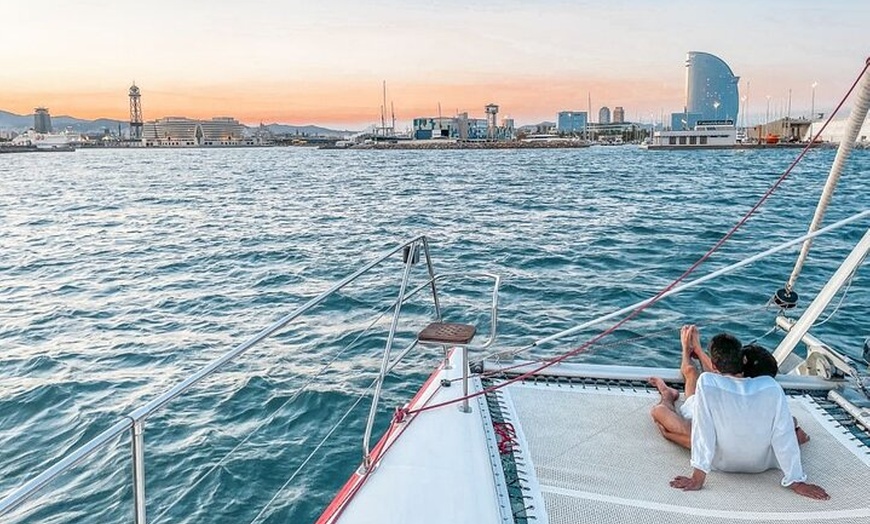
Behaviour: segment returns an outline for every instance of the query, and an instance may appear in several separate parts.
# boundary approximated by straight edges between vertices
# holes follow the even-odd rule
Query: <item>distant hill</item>
[[[344,136],[356,134],[358,131],[340,130],[335,130],[313,125],[296,126],[285,124],[272,123],[265,126],[273,135],[293,135],[316,136]]]
[[[22,116],[24,115],[19,115],[9,112],[0,110],[0,129],[21,130],[25,130],[28,128],[33,126],[34,120],[32,115]]]
[[[68,129],[78,133],[100,132],[107,128],[110,132],[117,133],[119,124],[124,131],[128,126],[128,122],[111,119],[86,120],[64,115],[56,116],[52,115],[52,126],[55,131],[60,131]],[[335,130],[313,125],[297,126],[293,125],[273,123],[265,126],[274,135],[327,136],[334,136],[338,137],[355,134],[357,131]],[[33,127],[34,119],[32,115],[20,115],[0,110],[0,130],[24,131]],[[253,130],[257,126],[251,126]]]
[[[128,123],[118,120],[108,119],[86,120],[64,115],[52,116],[52,126],[55,131],[60,131],[68,129],[78,133],[99,132],[105,129],[116,131],[119,124],[123,127],[127,127]],[[33,127],[34,119],[32,115],[19,115],[9,112],[0,110],[0,129],[19,131],[24,131]]]

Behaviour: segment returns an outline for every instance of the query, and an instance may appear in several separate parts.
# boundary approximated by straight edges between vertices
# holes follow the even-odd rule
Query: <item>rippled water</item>
[[[108,427],[120,417],[300,305],[400,241],[421,233],[429,234],[437,270],[445,271],[489,270],[503,275],[498,348],[518,347],[652,295],[676,277],[727,231],[788,165],[796,151],[649,152],[627,147],[552,151],[324,151],[289,148],[233,150],[79,151],[73,154],[2,155],[0,167],[0,494],[5,494]],[[373,378],[384,343],[388,318],[347,347],[397,295],[402,266],[396,258],[162,409],[146,421],[148,522],[251,522],[277,493],[259,522],[311,522],[360,461],[366,402],[362,403],[292,483],[280,488]],[[700,322],[704,334],[727,328],[746,340],[766,335],[775,313],[761,307],[787,277],[796,255],[790,251],[698,290],[663,301],[578,360],[675,366],[678,352],[676,329],[683,322]],[[14,522],[127,522],[131,520],[130,445],[127,435],[58,479],[17,513]],[[834,152],[814,150],[756,217],[701,269],[701,273],[723,266],[805,232]],[[870,284],[858,274],[841,309],[818,332],[856,358],[868,330]],[[818,241],[797,288],[808,297],[816,290],[862,234],[856,225]],[[835,196],[827,223],[868,207],[870,155],[857,151]],[[410,355],[388,384],[379,425],[383,429],[388,411],[410,397],[435,363],[436,354],[423,350]],[[449,319],[487,322],[487,287],[466,283],[445,289],[442,299]],[[400,342],[406,340],[433,311],[422,296],[401,317]],[[578,346],[595,330],[537,350],[548,355]],[[341,358],[294,399],[294,392],[341,350]]]

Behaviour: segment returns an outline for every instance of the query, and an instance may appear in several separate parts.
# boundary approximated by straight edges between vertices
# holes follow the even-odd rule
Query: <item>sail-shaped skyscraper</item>
[[[731,69],[723,60],[716,56],[708,53],[692,51],[687,54],[686,66],[687,70],[687,100],[686,113],[699,115],[698,120],[730,120],[736,123],[739,110],[738,77],[734,75]]]

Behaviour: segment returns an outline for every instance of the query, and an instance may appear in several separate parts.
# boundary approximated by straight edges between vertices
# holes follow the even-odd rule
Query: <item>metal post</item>
[[[840,289],[861,264],[870,250],[870,229],[868,229],[839,268],[819,292],[800,318],[794,325],[773,353],[779,364],[783,363],[788,356],[829,304]]]
[[[438,297],[435,281],[435,274],[432,262],[427,237],[422,237],[423,248],[426,259],[428,273],[431,284],[433,298],[436,315],[436,320],[440,322],[442,319],[441,314],[440,303]]]
[[[389,367],[391,350],[409,278],[415,252],[418,248],[417,241],[413,241],[410,245],[409,255],[406,261],[399,292],[385,347],[380,370],[376,383],[363,441],[363,465],[366,470],[371,466],[371,452],[370,439],[382,386]]]
[[[132,452],[133,474],[134,517],[134,524],[146,524],[145,480],[144,445],[144,435],[143,420],[134,421],[132,428]]]
[[[469,388],[468,387],[468,372],[469,368],[468,357],[468,347],[464,346],[462,348],[462,364],[463,395],[464,399],[459,408],[460,411],[464,413],[469,413],[472,411],[469,404],[468,395]]]

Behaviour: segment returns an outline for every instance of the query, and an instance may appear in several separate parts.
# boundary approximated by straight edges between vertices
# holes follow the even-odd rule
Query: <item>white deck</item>
[[[870,485],[870,450],[836,422],[808,396],[789,399],[793,413],[812,440],[802,448],[803,462],[810,481],[821,485],[831,494],[831,501],[812,501],[780,486],[780,471],[743,475],[712,472],[701,492],[683,492],[668,486],[672,477],[690,473],[689,452],[665,441],[656,430],[648,413],[659,397],[652,389],[521,383],[508,386],[497,393],[503,416],[516,427],[520,450],[513,455],[520,468],[526,514],[538,524],[638,522],[651,523],[683,522],[724,524],[730,522],[827,522],[857,524],[870,522],[870,502],[865,487]],[[481,397],[472,401],[473,413],[465,414],[452,405],[420,414],[401,434],[339,517],[340,523],[513,523],[504,475],[490,416]],[[439,388],[439,379],[460,377],[458,364],[429,384],[430,404],[461,396],[461,382]],[[480,382],[474,379],[473,389],[480,390]]]
[[[507,507],[506,493],[499,494],[495,480],[501,473],[501,463],[492,464],[488,443],[494,443],[491,424],[479,401],[471,400],[472,413],[461,413],[455,404],[419,414],[389,449],[375,471],[369,477],[337,521],[343,524],[354,523],[502,523],[503,508]],[[449,387],[439,387],[429,404],[442,402],[462,395],[462,381],[456,381]],[[457,350],[452,357],[452,369],[442,371],[438,378],[456,379],[461,376]],[[473,380],[475,391],[480,389],[479,380]]]

